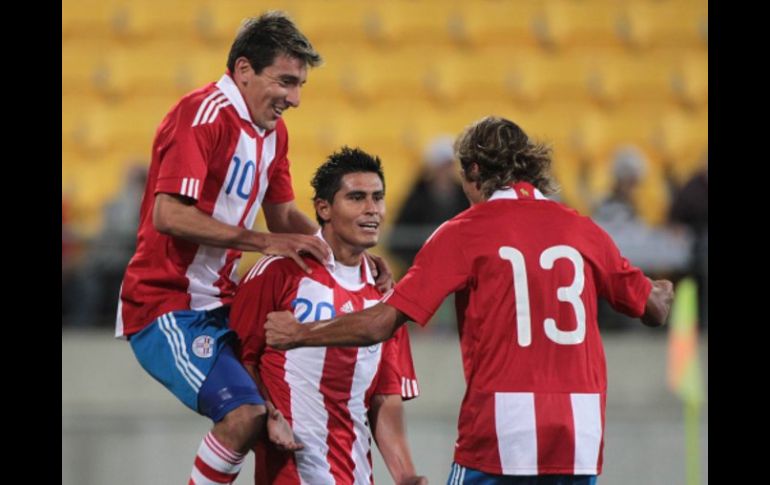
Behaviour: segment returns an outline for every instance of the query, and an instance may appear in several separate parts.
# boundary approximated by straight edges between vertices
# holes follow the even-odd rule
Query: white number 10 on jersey
[[[578,327],[570,331],[564,331],[559,329],[556,322],[552,317],[544,320],[545,333],[548,338],[557,344],[570,345],[580,344],[584,341],[586,328],[585,308],[580,297],[584,288],[584,263],[581,254],[572,247],[564,245],[556,245],[548,248],[541,253],[539,261],[541,268],[551,270],[556,260],[562,258],[569,260],[574,265],[575,273],[571,286],[557,288],[556,295],[559,301],[570,303],[574,311]],[[527,281],[527,272],[524,256],[518,249],[503,245],[498,252],[500,257],[510,262],[512,267],[517,321],[517,337],[519,345],[526,348],[532,342],[529,293]]]

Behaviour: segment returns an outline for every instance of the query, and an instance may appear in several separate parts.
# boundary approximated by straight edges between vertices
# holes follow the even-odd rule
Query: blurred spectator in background
[[[433,140],[426,148],[423,161],[424,165],[419,178],[411,190],[395,221],[388,243],[390,253],[398,259],[401,272],[411,265],[415,256],[425,241],[440,224],[468,208],[469,204],[457,177],[452,146],[454,139],[446,134]]]
[[[418,179],[412,188],[394,223],[388,242],[389,251],[398,261],[397,275],[402,276],[406,268],[411,266],[416,255],[424,243],[439,225],[468,208],[469,204],[458,179],[453,150],[453,137],[445,134],[436,138],[426,147],[423,158],[423,168]],[[430,329],[452,330],[455,326],[454,299],[453,295],[443,302],[435,314]]]
[[[692,248],[692,256],[688,272],[695,277],[698,288],[699,310],[699,323],[702,328],[707,328],[708,322],[708,151],[703,158],[703,168],[696,172],[692,177],[675,195],[669,213],[668,222],[675,226],[683,227],[694,241]]]
[[[77,266],[77,249],[76,240],[72,232],[70,216],[70,207],[69,200],[63,193],[62,200],[62,214],[61,218],[62,230],[62,311],[63,318],[61,324],[65,324],[65,315],[69,315],[72,307],[72,299],[68,290],[72,285],[75,277]]]
[[[618,149],[614,155],[612,170],[613,174],[613,186],[610,195],[595,208],[592,218],[609,232],[608,228],[621,229],[631,226],[644,226],[634,205],[633,197],[647,169],[646,160],[640,150],[632,146],[625,146]]]
[[[635,195],[648,169],[646,157],[641,150],[631,145],[620,146],[614,153],[612,167],[613,184],[611,192],[593,211],[592,219],[608,233],[631,263],[640,268],[654,279],[661,278],[669,278],[686,270],[691,260],[692,239],[687,233],[667,228],[651,227],[641,219],[635,205]],[[634,320],[614,311],[604,300],[599,301],[599,324],[604,328],[633,328]]]
[[[117,310],[117,301],[115,297],[118,293],[125,268],[135,249],[136,235],[139,219],[139,211],[147,178],[147,168],[142,164],[131,164],[127,170],[125,185],[113,200],[107,203],[104,208],[102,227],[99,233],[90,243],[82,259],[82,264],[72,279],[69,291],[69,310],[67,320],[73,325],[82,326],[113,325],[113,316]]]

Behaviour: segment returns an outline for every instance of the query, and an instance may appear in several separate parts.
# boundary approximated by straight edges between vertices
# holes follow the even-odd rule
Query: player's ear
[[[331,203],[321,198],[315,198],[314,201],[314,206],[316,213],[320,219],[325,222],[329,222],[331,217]]]
[[[471,162],[462,170],[462,174],[467,181],[472,182],[477,181],[479,177],[480,168],[477,162]]]
[[[251,68],[251,65],[247,58],[242,56],[235,60],[234,69],[235,70],[234,75],[237,73],[241,75],[241,76],[245,76]]]

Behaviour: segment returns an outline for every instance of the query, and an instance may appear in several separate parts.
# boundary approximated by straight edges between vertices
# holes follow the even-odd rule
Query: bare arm
[[[263,203],[262,207],[267,225],[268,229],[273,233],[292,233],[309,235],[313,235],[318,231],[319,226],[297,208],[295,203],[293,201],[279,204]]]
[[[385,463],[395,483],[400,485],[413,484],[427,484],[427,479],[417,476],[406,437],[402,400],[400,395],[394,394],[375,394],[372,398],[369,414],[369,420],[373,435]]]
[[[171,194],[159,193],[155,198],[153,213],[153,223],[160,233],[176,237],[207,246],[260,252],[264,254],[291,257],[304,271],[310,271],[300,255],[301,251],[308,253],[320,261],[324,260],[329,249],[322,241],[315,237],[302,234],[272,234],[253,231],[242,227],[226,224],[206,214],[195,207],[193,199]],[[296,215],[288,219],[293,222]]]
[[[285,451],[295,451],[303,449],[304,445],[294,440],[293,430],[282,414],[273,404],[266,392],[264,387],[261,383],[256,367],[250,364],[244,364],[245,368],[257,385],[265,400],[265,404],[267,411],[267,418],[266,425],[270,441],[274,443],[278,449]]]
[[[673,301],[673,285],[671,281],[665,280],[656,280],[652,282],[652,289],[646,303],[644,314],[642,315],[641,320],[644,325],[652,327],[657,327],[665,324],[667,318]]]
[[[316,346],[366,346],[381,342],[391,337],[397,328],[409,319],[408,317],[393,306],[381,302],[365,310],[348,314],[344,314],[330,320],[307,324],[300,324],[291,312],[269,312],[265,326],[267,344],[273,347],[281,349],[289,349],[297,347]]]

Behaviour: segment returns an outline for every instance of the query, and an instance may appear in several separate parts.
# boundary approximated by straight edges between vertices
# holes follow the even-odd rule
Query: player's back
[[[632,313],[641,314],[644,276],[623,259],[608,236],[587,218],[544,197],[529,184],[516,184],[514,190],[497,191],[487,202],[478,204],[451,220],[441,237],[457,239],[459,267],[469,279],[456,294],[464,368],[468,386],[461,410],[456,458],[460,464],[489,471],[517,474],[556,473],[595,473],[601,466],[600,450],[606,385],[605,360],[596,318],[597,294]],[[581,447],[592,450],[586,466],[574,452]],[[545,450],[556,450],[554,456],[544,456]]]
[[[506,199],[494,199],[474,207],[458,217],[464,255],[472,266],[473,281],[459,295],[459,303],[463,310],[460,324],[463,347],[474,355],[473,365],[466,361],[466,376],[479,386],[498,391],[532,391],[536,390],[602,392],[605,386],[604,358],[596,322],[595,268],[597,255],[606,250],[589,221],[556,202],[532,198]]]

